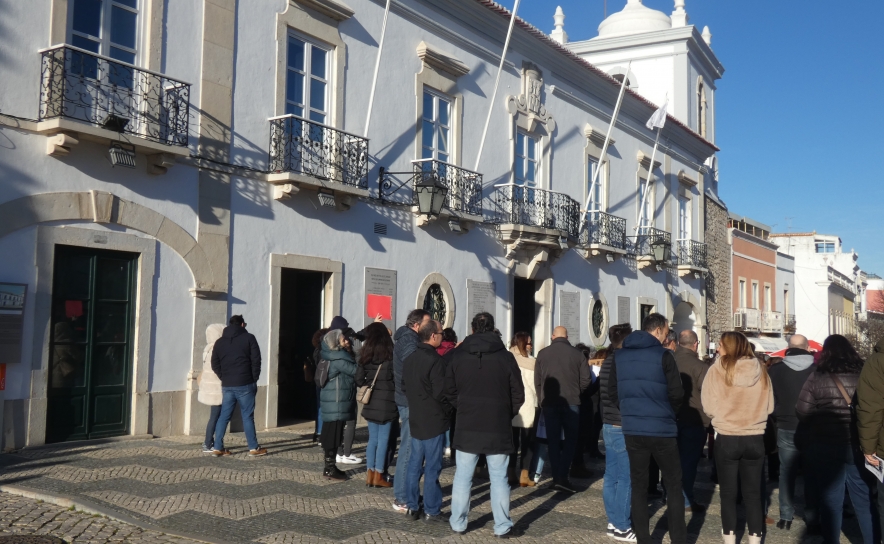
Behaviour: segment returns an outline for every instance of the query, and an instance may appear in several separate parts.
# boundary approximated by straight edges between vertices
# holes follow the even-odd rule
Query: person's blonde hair
[[[726,385],[733,386],[733,378],[737,361],[746,358],[756,358],[754,351],[746,336],[739,332],[732,331],[722,333],[720,341],[721,346],[724,347],[725,354],[720,357],[720,363],[725,373],[725,379]],[[761,365],[762,373],[766,375],[767,371],[764,365]],[[767,380],[765,378],[764,383],[766,387]]]

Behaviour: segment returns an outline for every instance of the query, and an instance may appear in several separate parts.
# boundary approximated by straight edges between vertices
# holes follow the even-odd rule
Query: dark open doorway
[[[537,282],[533,280],[514,278],[514,284],[513,307],[513,334],[524,331],[532,335],[533,339],[535,332],[535,327],[538,317],[540,308],[536,302]]]
[[[283,268],[281,273],[279,336],[278,391],[278,411],[277,426],[284,426],[300,421],[316,419],[316,396],[314,383],[305,381],[304,366],[312,358],[314,349],[311,342],[313,334],[322,327],[324,290],[327,279],[327,274],[320,272]]]

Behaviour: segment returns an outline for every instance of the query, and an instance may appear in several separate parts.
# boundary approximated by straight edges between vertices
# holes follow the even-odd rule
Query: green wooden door
[[[52,302],[52,318],[50,334],[50,358],[48,382],[47,442],[53,442],[123,435],[129,432],[134,295],[138,254],[56,245]]]

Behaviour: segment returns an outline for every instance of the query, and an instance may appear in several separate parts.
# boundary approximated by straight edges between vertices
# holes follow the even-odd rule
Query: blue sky
[[[719,148],[720,192],[731,211],[771,225],[775,232],[814,232],[840,235],[846,250],[856,249],[862,269],[884,275],[884,41],[879,26],[884,17],[884,2],[877,0],[849,0],[844,2],[735,0],[686,0],[690,22],[700,29],[707,24],[713,35],[713,49],[725,67],[724,77],[717,82],[716,104],[717,142]],[[522,0],[518,14],[548,34],[553,28],[555,5],[561,5],[566,15],[565,28],[572,41],[593,38],[604,15],[604,0]],[[644,5],[670,14],[673,10],[673,0],[645,0]],[[627,0],[607,0],[608,14],[621,10]],[[496,0],[512,10],[514,0]]]

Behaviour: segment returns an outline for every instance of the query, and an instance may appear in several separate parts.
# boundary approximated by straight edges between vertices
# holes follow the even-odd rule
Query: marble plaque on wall
[[[467,334],[469,334],[470,324],[473,318],[477,313],[486,312],[490,314],[497,320],[496,311],[497,299],[495,289],[495,284],[492,282],[482,282],[471,280],[467,280],[467,314],[466,318],[467,326]]]
[[[396,331],[397,282],[397,271],[392,270],[365,267],[365,281],[363,326],[367,326],[375,320],[376,315],[381,314],[384,324],[392,331]]]
[[[580,292],[574,292],[560,291],[559,302],[559,325],[567,329],[570,342],[575,345],[581,341],[580,314]]]

